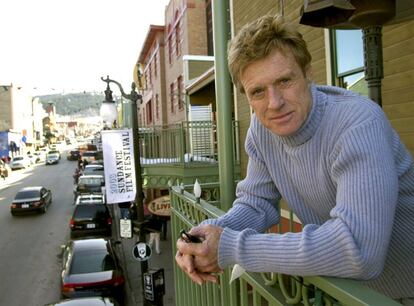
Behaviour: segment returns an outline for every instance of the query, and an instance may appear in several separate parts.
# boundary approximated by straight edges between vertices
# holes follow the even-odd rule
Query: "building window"
[[[168,50],[169,64],[173,63],[172,62],[172,41],[171,24],[170,26],[169,24],[167,33],[168,37]]]
[[[206,19],[207,27],[206,25],[207,33],[207,44],[208,54],[209,56],[213,56],[214,54],[213,35],[213,31],[212,12],[212,7],[211,0],[206,0]]]
[[[170,112],[173,113],[174,113],[174,99],[175,101],[174,96],[174,83],[171,83],[170,86]]]
[[[181,32],[180,21],[178,11],[176,11],[175,18],[176,25],[175,28],[175,48],[176,56],[179,57],[181,53],[181,44],[180,39],[181,41],[181,35],[180,30]]]
[[[157,77],[157,57],[158,51],[155,51],[153,61],[154,59],[154,73],[156,79]]]
[[[364,70],[364,60],[363,47],[362,30],[331,30],[331,36],[333,56],[332,57],[333,61],[332,65],[333,69],[333,75],[334,85],[342,87],[353,91],[365,96],[368,96],[368,89],[367,84],[364,78],[365,77]]]
[[[177,80],[177,93],[178,105],[178,109],[181,110],[183,109],[183,104],[184,106],[183,99],[182,91],[183,85],[183,78],[181,75]]]
[[[147,69],[144,73],[145,77],[144,75],[144,89],[147,90],[148,88],[148,71]]]
[[[155,112],[157,121],[159,118],[159,113],[160,109],[159,104],[159,96],[160,95],[156,94],[156,103],[155,108],[156,106]]]
[[[148,66],[148,70],[149,82],[150,87],[152,88],[152,62],[150,62]]]
[[[146,105],[146,117],[147,125],[151,124],[152,122],[152,100],[149,100]]]

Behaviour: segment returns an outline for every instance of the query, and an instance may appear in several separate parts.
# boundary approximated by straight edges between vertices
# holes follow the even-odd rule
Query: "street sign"
[[[120,219],[120,237],[123,238],[132,238],[132,226],[131,219]]]
[[[140,261],[144,261],[148,260],[151,256],[152,251],[150,246],[147,244],[143,242],[139,242],[133,247],[132,254],[135,260]]]

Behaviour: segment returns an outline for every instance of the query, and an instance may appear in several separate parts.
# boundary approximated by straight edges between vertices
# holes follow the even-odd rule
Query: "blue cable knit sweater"
[[[414,166],[412,158],[389,123],[383,111],[372,101],[340,88],[313,85],[311,89],[313,98],[312,108],[306,122],[296,134],[286,137],[277,136],[268,130],[253,116],[246,140],[245,148],[249,156],[247,176],[237,187],[237,198],[228,213],[218,219],[211,219],[204,222],[224,227],[219,246],[219,265],[223,268],[238,263],[248,271],[263,272],[276,272],[301,276],[316,275],[333,276],[363,280],[367,285],[393,298],[414,297]],[[299,233],[273,234],[262,234],[271,226],[279,222],[278,201],[282,196],[304,225],[303,231]]]

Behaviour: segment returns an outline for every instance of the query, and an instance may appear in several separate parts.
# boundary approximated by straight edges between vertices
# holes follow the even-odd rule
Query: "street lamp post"
[[[117,110],[115,102],[112,96],[112,92],[109,86],[109,83],[107,83],[107,87],[105,91],[105,99],[102,104],[100,110],[100,116],[102,119],[104,123],[104,128],[108,128],[115,127],[116,125],[117,114]]]
[[[139,130],[138,131],[137,101],[141,100],[142,96],[136,92],[136,84],[132,82],[130,94],[126,94],[123,89],[120,83],[114,80],[109,79],[108,75],[106,79],[101,77],[102,81],[107,82],[107,89],[105,92],[106,100],[112,100],[112,92],[109,87],[109,83],[113,83],[118,86],[123,97],[131,101],[132,109],[132,120],[133,142],[134,155],[135,173],[136,189],[135,202],[137,214],[137,218],[136,223],[139,229],[139,242],[145,242],[146,237],[145,236],[144,225],[145,221],[144,217],[143,196],[142,185],[141,166],[140,161],[139,140],[138,136]],[[148,265],[147,261],[141,261],[141,271],[142,292],[144,295],[144,287],[143,276],[148,270]],[[147,305],[145,298],[143,296],[144,305]]]

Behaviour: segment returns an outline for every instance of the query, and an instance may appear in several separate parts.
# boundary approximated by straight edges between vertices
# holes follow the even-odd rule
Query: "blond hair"
[[[269,55],[272,51],[277,50],[285,54],[291,52],[296,61],[304,73],[309,66],[311,61],[311,56],[307,48],[306,43],[302,36],[292,24],[286,23],[281,15],[266,15],[246,25],[245,25],[235,37],[231,40],[228,50],[228,62],[229,70],[235,85],[242,92],[244,92],[240,79],[244,69],[251,63],[257,60],[262,59]]]

